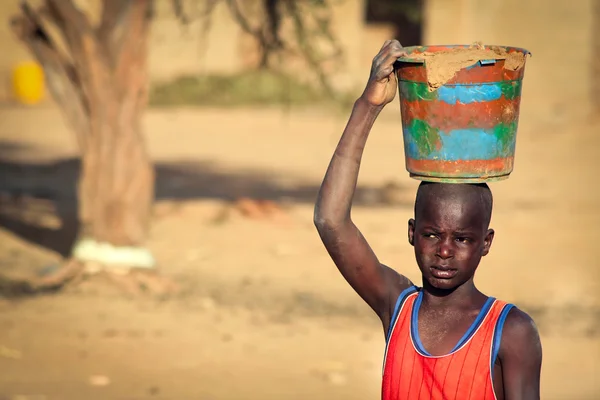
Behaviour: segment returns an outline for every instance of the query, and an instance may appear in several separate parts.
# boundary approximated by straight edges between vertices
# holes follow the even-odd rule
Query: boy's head
[[[482,257],[488,254],[495,232],[489,228],[493,202],[491,191],[486,184],[449,184],[422,182],[418,188],[415,205],[415,218],[409,221],[409,242],[414,246],[417,263],[422,273],[424,282],[438,289],[452,290],[472,279]]]

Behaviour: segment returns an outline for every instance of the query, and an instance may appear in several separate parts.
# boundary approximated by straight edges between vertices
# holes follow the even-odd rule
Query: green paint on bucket
[[[500,83],[500,87],[503,94],[505,98],[512,100],[520,96],[521,92],[522,85],[520,80],[516,81],[504,81]]]
[[[419,82],[401,81],[400,84],[401,96],[409,101],[426,100],[433,100],[437,99],[437,91],[430,91],[427,83]]]
[[[509,155],[515,140],[517,129],[517,122],[515,121],[508,124],[499,124],[494,127],[494,135],[498,140],[502,146],[502,154],[505,156]]]
[[[434,151],[439,145],[440,141],[439,130],[430,126],[430,125],[423,121],[415,118],[410,125],[409,129],[418,149],[420,156],[426,157]]]

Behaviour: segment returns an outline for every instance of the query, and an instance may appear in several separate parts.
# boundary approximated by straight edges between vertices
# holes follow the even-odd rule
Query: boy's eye
[[[455,239],[457,240],[457,241],[461,243],[468,243],[469,241],[469,239],[468,238],[460,237]]]
[[[427,238],[436,238],[436,235],[433,233],[425,233],[423,236]]]

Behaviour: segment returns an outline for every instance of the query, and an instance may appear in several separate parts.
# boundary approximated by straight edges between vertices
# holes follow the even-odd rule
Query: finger
[[[399,41],[394,39],[390,41],[390,45],[393,47],[401,48],[403,47]]]
[[[393,39],[389,41],[391,42],[390,43],[395,46],[397,45],[398,46],[402,47],[402,45],[397,39]]]
[[[389,68],[393,68],[394,63],[398,60],[398,58],[406,54],[405,50],[394,50],[396,51],[391,51],[386,54],[382,54],[378,59],[374,61],[373,67],[376,75],[379,75],[379,70],[384,69],[388,70]]]
[[[375,57],[375,58],[379,58],[394,48],[403,48],[397,40],[386,40],[378,53]]]
[[[396,57],[400,57],[407,54],[407,52],[398,42],[395,46],[393,43],[390,47],[389,55],[390,54],[392,54],[396,56]]]
[[[384,49],[391,43],[394,41],[392,40],[386,40],[380,50],[380,52]]]
[[[403,48],[399,41],[395,40],[392,40],[391,42],[390,40],[386,49],[386,50],[388,53],[394,51],[403,51]],[[380,50],[380,54],[384,53],[383,49],[381,52]]]
[[[388,40],[384,46],[376,56],[373,60],[374,64],[379,64],[391,54],[391,53],[398,54],[397,58],[405,54],[406,52],[398,40]]]
[[[403,50],[395,50],[397,51],[393,51],[389,52],[387,56],[381,61],[381,65],[384,66],[390,64],[388,65],[393,65],[399,58],[407,55],[407,52]]]
[[[374,65],[378,65],[383,57],[385,57],[389,51],[391,40],[387,40],[382,47],[378,53],[373,59],[373,63]]]
[[[394,71],[393,65],[388,65],[390,66],[384,66],[380,68],[376,71],[375,77],[377,81],[380,81],[385,79],[389,77]]]
[[[380,81],[386,78],[389,78],[394,71],[394,67],[396,62],[398,58],[406,54],[406,52],[401,50],[397,50],[397,51],[389,53],[386,58],[382,60],[379,64],[375,66],[375,73],[374,73],[376,80]]]

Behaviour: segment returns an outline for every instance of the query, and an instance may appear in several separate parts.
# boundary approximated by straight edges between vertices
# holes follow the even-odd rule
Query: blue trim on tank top
[[[418,291],[418,287],[411,285],[411,286],[403,290],[398,297],[395,305],[386,336],[386,342],[388,342],[392,332],[395,322],[398,317],[399,312],[402,305],[405,301],[408,296],[414,292]]]
[[[488,313],[496,299],[493,297],[488,297],[476,318],[469,328],[458,342],[448,354],[450,354],[454,352],[464,345],[474,334]],[[411,336],[418,352],[431,357],[432,355],[426,351],[420,339],[418,328],[418,312],[422,302],[423,296],[423,292],[420,292],[413,305],[411,320]]]
[[[490,366],[493,380],[494,367],[499,351],[501,342],[503,327],[505,323],[507,316],[511,309],[515,307],[513,304],[506,304],[500,314],[497,321],[493,336],[492,347],[492,351],[491,364]]]

